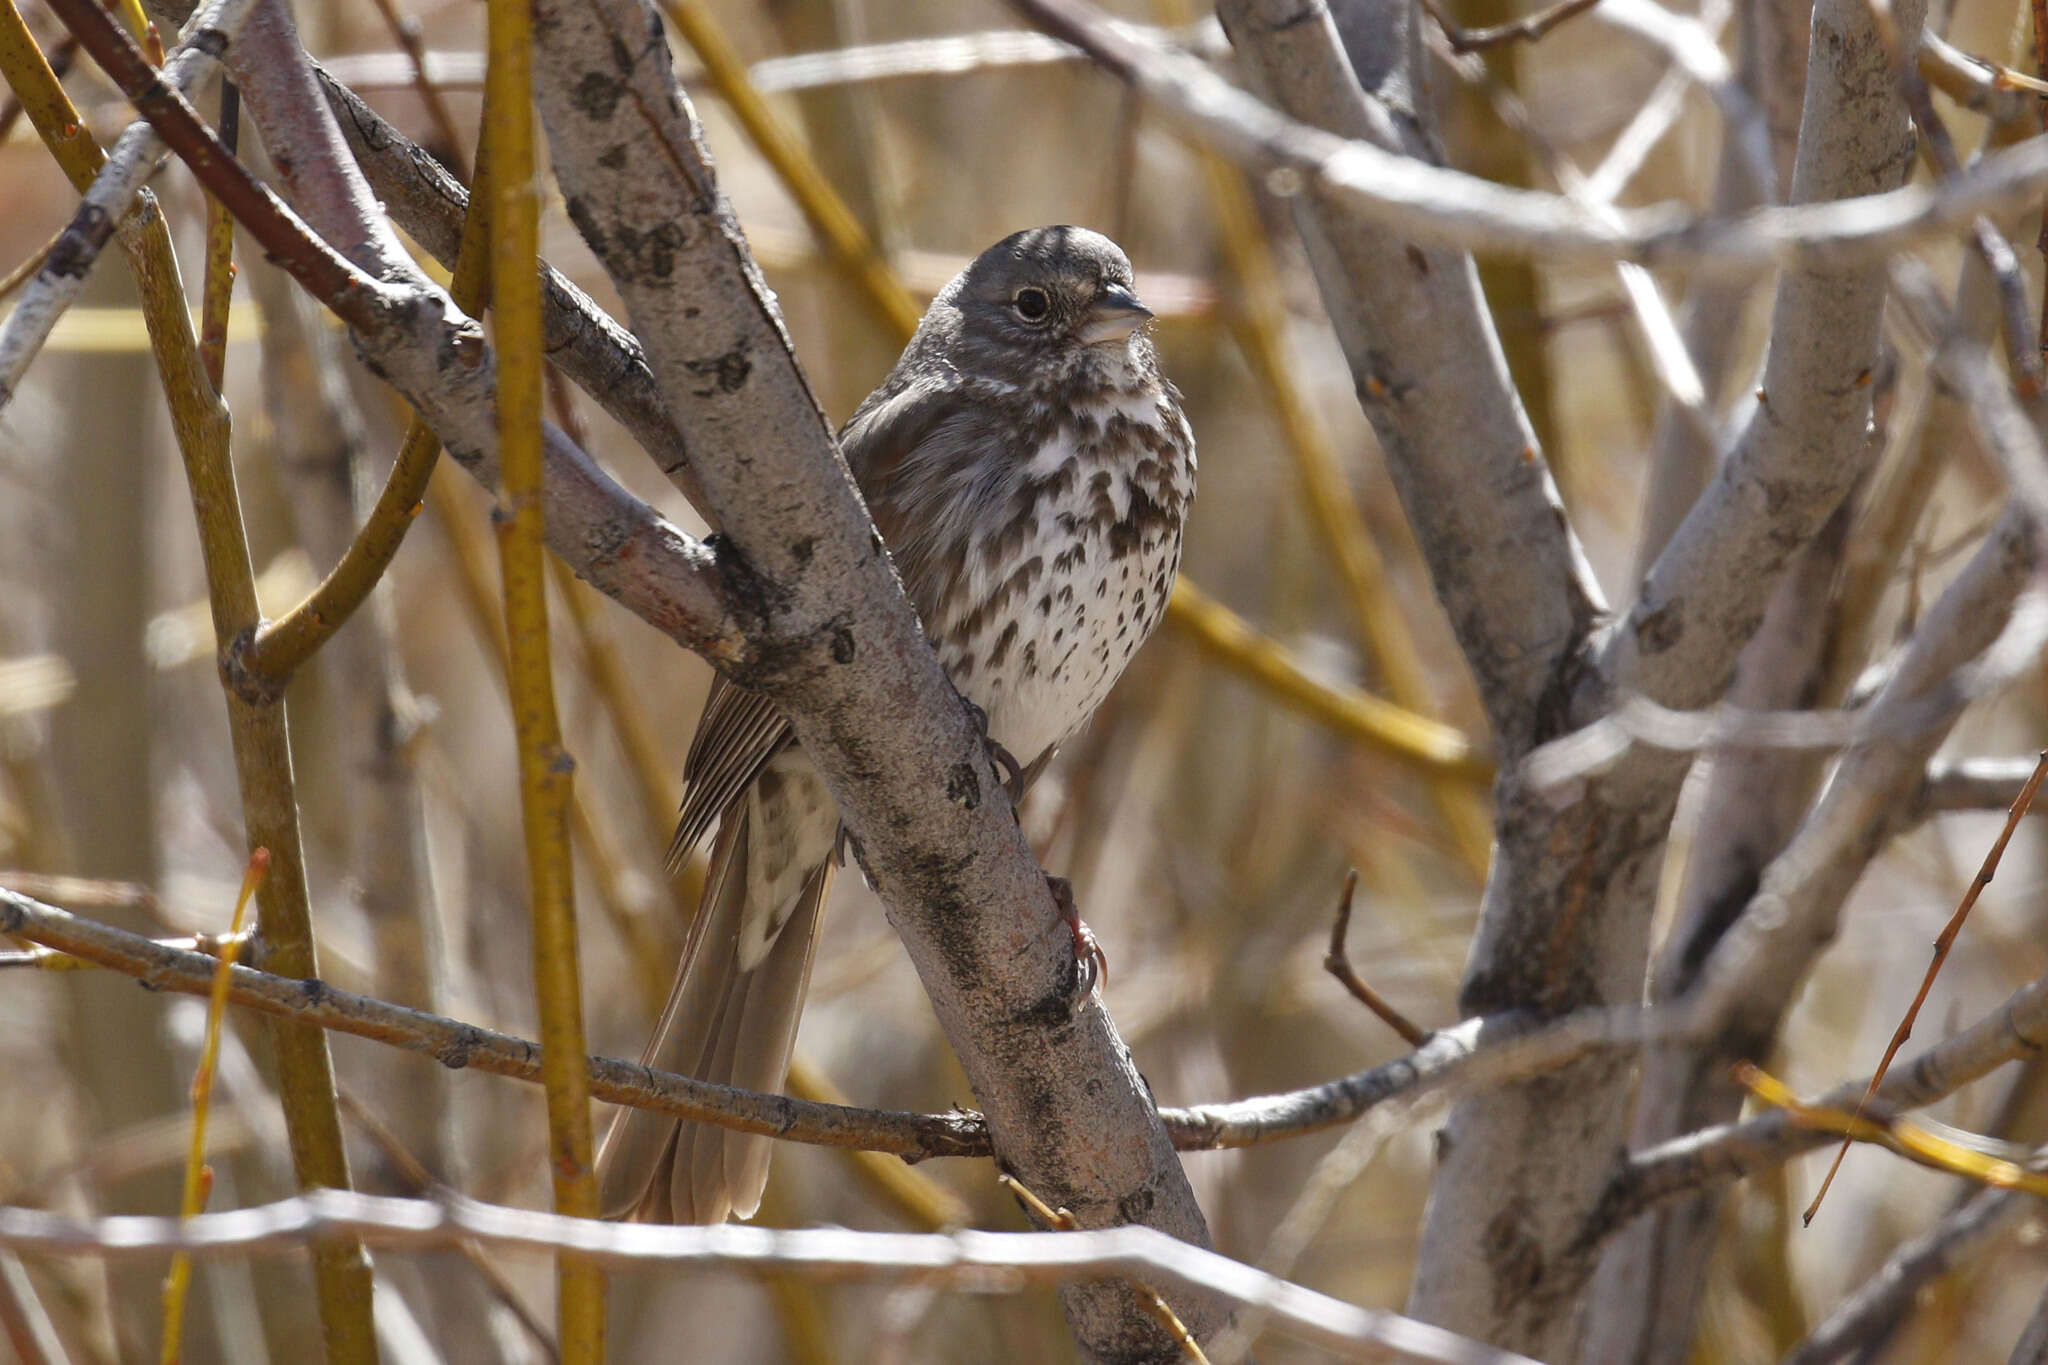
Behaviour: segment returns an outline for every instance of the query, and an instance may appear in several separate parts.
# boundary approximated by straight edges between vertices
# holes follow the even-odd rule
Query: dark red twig
[[[1428,1032],[1418,1027],[1363,981],[1351,966],[1345,949],[1358,874],[1353,868],[1347,874],[1333,928],[1329,950],[1323,966],[1356,998],[1412,1046],[1419,1046],[1429,1038]]]
[[[2048,774],[2048,750],[2042,750],[2035,769],[2009,809],[2007,820],[1958,906],[1934,943],[1931,961],[1918,990],[1887,1047],[1854,1114],[1861,1119],[1885,1076],[1889,1066],[1911,1035],[1913,1025],[1965,921],[1985,888],[1991,883],[2009,841]],[[1811,1224],[1851,1143],[1845,1139],[1816,1195],[1802,1215],[1804,1224]]]

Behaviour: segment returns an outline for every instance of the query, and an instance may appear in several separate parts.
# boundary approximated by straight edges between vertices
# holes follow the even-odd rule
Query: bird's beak
[[[1090,307],[1079,332],[1085,344],[1096,345],[1123,342],[1135,331],[1153,318],[1154,314],[1142,304],[1130,289],[1120,284],[1108,284]]]

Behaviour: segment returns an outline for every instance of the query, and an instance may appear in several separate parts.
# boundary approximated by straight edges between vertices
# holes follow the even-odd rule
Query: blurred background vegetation
[[[794,133],[921,301],[982,245],[1036,222],[1086,223],[1127,247],[1200,441],[1201,481],[1184,563],[1190,577],[1331,688],[1368,690],[1478,737],[1483,725],[1279,201],[1204,156],[1079,61],[993,61],[1016,45],[985,44],[948,68],[769,94],[771,116]],[[1399,1056],[1406,1046],[1321,971],[1344,870],[1362,874],[1350,954],[1363,977],[1425,1028],[1449,1023],[1484,868],[1487,784],[1472,764],[1430,767],[1309,717],[1170,624],[1030,799],[1025,816],[1049,868],[1070,876],[1113,967],[1105,999],[1162,1104],[1290,1089]],[[154,894],[113,909],[47,897],[161,936],[225,928],[244,843],[191,514],[129,279],[104,263],[0,423],[0,868],[132,881]],[[486,498],[447,467],[385,590],[296,681],[288,702],[325,974],[341,985],[532,1037],[524,875]],[[689,902],[659,868],[682,759],[709,669],[563,575],[554,609],[563,718],[578,765],[577,890],[592,1049],[635,1056],[666,988]],[[173,1211],[201,1006],[104,973],[0,974],[0,1201],[80,1212]],[[272,614],[295,602],[347,542],[361,489],[381,483],[407,414],[273,269],[243,251],[226,374],[248,530]],[[1073,1349],[1050,1293],[973,1297],[645,1273],[615,1281],[613,1358],[724,1360],[1063,1360]],[[1627,601],[1657,389],[1611,268],[1489,266],[1502,342],[1609,600]],[[1796,1220],[1826,1154],[1747,1185],[1731,1204],[1695,1359],[1767,1360],[1959,1195],[1954,1181],[1858,1151],[1814,1229]],[[1999,817],[1945,816],[1894,844],[1862,887],[1769,1068],[1808,1093],[1872,1066]],[[412,1192],[421,1171],[483,1199],[547,1206],[541,1092],[336,1036],[357,1183],[370,1192]],[[800,1041],[802,1083],[889,1108],[972,1103],[879,907],[852,877],[840,879]],[[830,415],[840,421],[890,366],[902,340],[821,249],[799,206],[680,35],[674,42],[722,176]],[[480,99],[482,7],[443,0],[338,0],[300,9],[307,44],[399,127],[466,167]],[[456,1255],[378,1258],[387,1359],[545,1360],[519,1313],[547,1324],[553,1279],[539,1260],[470,1264]],[[764,1221],[861,1227],[1024,1226],[983,1162],[901,1165],[792,1146],[778,1155]],[[1551,152],[1593,166],[1666,74],[1650,48],[1585,19],[1488,59]],[[1362,1305],[1400,1306],[1429,1173],[1431,1132],[1397,1133],[1339,1193],[1290,1273]],[[744,62],[1016,27],[992,0],[684,0],[695,32],[719,31]],[[1945,1280],[1883,1360],[2001,1360],[2048,1269],[2032,1219]],[[2046,969],[2037,840],[2025,830],[1947,967],[1919,1031],[1927,1041]],[[243,1362],[304,1360],[314,1326],[302,1259],[201,1266],[187,1358]],[[2,1266],[78,1362],[152,1357],[158,1271],[37,1258]],[[1257,1262],[1338,1135],[1187,1159],[1220,1250]],[[221,1076],[213,1208],[279,1198],[291,1180],[261,1037],[239,1017]],[[1887,608],[1887,630],[1909,623],[1998,505],[1998,479],[1960,430]],[[0,270],[32,256],[69,217],[76,199],[23,119],[0,148]],[[1533,142],[1438,62],[1432,68],[1450,162],[1499,179],[1553,184]],[[1623,197],[1709,204],[1721,120],[1696,90]],[[1936,1116],[2031,1144],[2048,1137],[2039,1065],[1951,1100]],[[683,525],[701,525],[654,469],[585,399],[557,411],[622,480]],[[1975,755],[2037,747],[2048,675],[1965,722],[1953,747]],[[1950,32],[1967,49],[2028,66],[2024,5],[1968,0]],[[195,294],[203,204],[175,163],[155,180]],[[555,200],[544,223],[544,254],[610,307],[612,296]],[[105,144],[129,109],[81,58],[66,85]],[[1178,0],[1119,7],[1226,60],[1221,34]],[[392,17],[417,22],[456,145],[416,86]],[[1761,282],[1742,308],[1727,402],[1751,371],[1770,294]],[[1919,403],[1927,381],[1905,363],[1896,402]],[[1498,0],[1477,0],[1468,26],[1514,17]],[[771,88],[808,68],[753,65]],[[49,51],[60,29],[24,3]],[[1312,1356],[1269,1342],[1267,1361]]]

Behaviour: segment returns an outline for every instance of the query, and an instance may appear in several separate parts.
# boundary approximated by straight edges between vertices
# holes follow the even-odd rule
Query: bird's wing
[[[966,396],[955,388],[928,380],[899,383],[894,375],[862,403],[838,435],[844,457],[869,502],[887,501],[887,492],[907,458],[942,427],[958,418],[967,405]]]
[[[685,765],[686,794],[668,856],[671,868],[678,866],[700,842],[720,813],[752,783],[775,753],[792,740],[786,717],[764,696],[736,685],[721,676],[715,677]],[[860,406],[841,432],[842,450],[887,537],[894,528],[890,514],[896,501],[888,491],[903,460],[961,410],[954,396],[924,385],[885,385]]]
[[[714,679],[685,764],[685,794],[676,830],[667,854],[671,871],[680,866],[722,811],[746,789],[774,755],[791,740],[789,722],[767,697],[734,684],[719,674]]]

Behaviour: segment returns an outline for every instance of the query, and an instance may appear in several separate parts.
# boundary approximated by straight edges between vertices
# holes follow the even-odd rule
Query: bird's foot
[[[1077,989],[1072,1000],[1076,1009],[1108,982],[1109,973],[1106,955],[1093,931],[1080,916],[1071,884],[1066,878],[1046,874],[1048,889],[1071,934],[1077,971]]]
[[[1011,752],[989,734],[989,720],[986,711],[963,695],[961,699],[982,738],[991,762],[1004,774],[1004,786],[1014,806],[1020,805],[1024,792],[1025,773],[1022,766]]]

